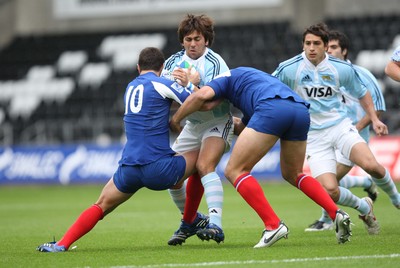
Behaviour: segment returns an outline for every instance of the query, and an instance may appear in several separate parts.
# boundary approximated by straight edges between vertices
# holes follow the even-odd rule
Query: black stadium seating
[[[123,135],[122,117],[123,113],[123,96],[126,84],[136,76],[137,72],[134,65],[129,68],[119,68],[116,59],[107,58],[102,50],[106,38],[113,38],[119,42],[125,39],[138,39],[153,33],[166,42],[159,44],[167,57],[181,48],[176,35],[176,29],[148,32],[134,32],[74,34],[17,37],[11,44],[0,51],[0,105],[0,111],[3,115],[0,119],[0,140],[4,140],[3,145],[72,143],[83,142],[95,142],[105,135],[110,141],[119,142]],[[301,52],[301,34],[293,32],[288,21],[266,23],[257,23],[237,25],[216,25],[216,38],[212,49],[221,54],[231,68],[239,66],[252,66],[271,73],[280,62]],[[351,38],[351,48],[350,58],[353,62],[362,50],[389,50],[395,37],[400,34],[400,16],[392,16],[371,16],[352,18],[330,18],[325,21],[331,28],[343,31]],[[38,84],[37,80],[29,80],[30,74],[33,79],[48,79],[39,76],[46,76],[48,70],[54,70],[54,75],[50,75],[50,80],[63,81],[67,84],[72,80],[74,87],[60,98],[41,97],[32,104],[33,109],[27,109],[28,105],[24,105],[25,112],[16,111],[12,112],[16,103],[12,103],[12,97],[7,97],[6,92],[12,95],[14,86],[23,87],[27,81],[33,81],[33,92]],[[387,84],[382,69],[374,74],[384,83],[388,111],[383,118],[388,125],[392,134],[400,133],[399,85]],[[71,71],[62,72],[57,63],[63,53],[68,51],[81,53],[69,54],[70,57],[82,57],[82,64]],[[91,65],[104,71],[104,81],[96,84],[82,80],[82,69]],[[137,50],[130,46],[128,52],[137,54]],[[24,102],[28,103],[29,96],[24,95]],[[45,82],[44,91],[50,90]]]

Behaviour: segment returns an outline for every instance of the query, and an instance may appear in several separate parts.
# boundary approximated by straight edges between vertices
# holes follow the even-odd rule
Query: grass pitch
[[[250,208],[229,183],[224,184],[225,195],[224,199],[223,226],[226,238],[224,243],[218,245],[214,241],[203,242],[195,236],[188,239],[183,246],[168,246],[167,241],[180,224],[180,216],[167,191],[157,192],[143,189],[97,224],[94,229],[75,243],[76,249],[63,253],[40,253],[35,250],[39,244],[61,238],[68,227],[72,224],[82,211],[95,202],[103,186],[98,185],[48,186],[0,186],[0,267],[112,267],[116,268],[141,267],[282,267],[350,267],[354,268],[377,267],[399,267],[400,259],[400,212],[392,206],[386,194],[380,193],[375,204],[375,213],[381,225],[381,233],[376,236],[369,236],[354,209],[345,208],[354,223],[351,242],[341,245],[337,244],[334,231],[316,232],[304,232],[304,228],[320,216],[320,208],[299,191],[287,183],[275,182],[263,182],[262,186],[268,199],[281,219],[283,219],[290,229],[289,239],[279,241],[270,248],[252,249],[261,236],[263,225],[256,213]],[[365,195],[361,188],[351,190],[360,197]],[[203,212],[207,212],[204,200],[199,208]]]

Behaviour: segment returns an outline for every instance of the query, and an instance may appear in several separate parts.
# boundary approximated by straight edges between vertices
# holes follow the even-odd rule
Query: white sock
[[[209,211],[210,223],[215,224],[221,228],[222,228],[222,218],[223,196],[223,190],[222,183],[220,178],[216,172],[212,172],[200,178],[204,188],[204,192]]]
[[[354,208],[359,211],[361,215],[364,215],[368,213],[370,209],[368,203],[364,200],[354,195],[352,192],[345,188],[339,186],[340,192],[340,196],[338,201],[336,202],[337,204]]]
[[[168,191],[173,201],[177,207],[182,215],[184,212],[184,207],[186,199],[186,190],[187,180],[185,180],[181,188],[179,189],[168,189]]]
[[[399,205],[400,203],[400,196],[396,187],[387,169],[385,169],[386,171],[385,175],[383,178],[379,179],[372,177],[373,180],[376,184],[379,187],[386,193],[387,193],[389,197],[391,200],[392,204],[397,205]]]
[[[339,181],[339,185],[343,187],[348,189],[354,187],[362,187],[365,189],[366,189],[370,188],[372,183],[368,176],[358,176],[346,175]]]

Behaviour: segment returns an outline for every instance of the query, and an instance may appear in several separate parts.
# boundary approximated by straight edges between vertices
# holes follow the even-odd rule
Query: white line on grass
[[[329,257],[302,258],[287,259],[277,260],[258,260],[236,261],[229,261],[213,262],[191,263],[179,263],[163,264],[159,264],[139,266],[134,265],[130,266],[112,266],[108,268],[147,268],[170,267],[203,267],[212,266],[233,265],[256,264],[264,264],[287,263],[307,262],[326,261],[346,260],[363,259],[370,259],[393,258],[399,258],[400,254],[396,253],[386,255],[375,255],[353,256]]]

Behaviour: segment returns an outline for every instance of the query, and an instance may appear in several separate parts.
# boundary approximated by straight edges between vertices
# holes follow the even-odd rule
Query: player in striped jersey
[[[309,104],[301,98],[287,86],[271,75],[256,69],[248,67],[238,67],[220,75],[189,97],[173,116],[170,123],[172,129],[179,129],[179,122],[186,116],[198,110],[206,102],[215,99],[227,99],[244,114],[238,125],[239,135],[225,169],[225,175],[245,201],[254,209],[264,223],[265,228],[259,242],[253,247],[258,248],[271,246],[281,238],[287,238],[289,232],[288,228],[275,213],[265,196],[263,191],[256,179],[250,172],[257,163],[274,145],[279,139],[281,146],[280,162],[282,177],[292,185],[298,188],[312,200],[327,210],[330,216],[336,223],[336,236],[339,243],[346,243],[351,235],[350,218],[346,213],[339,209],[318,181],[302,172],[305,155],[307,135],[310,123],[310,116],[308,110]]]
[[[339,150],[336,150],[337,163],[337,178],[341,187],[349,188],[354,187],[363,187],[372,201],[375,201],[377,194],[377,187],[376,185],[369,176],[358,176],[346,175],[354,165],[350,160],[341,154]],[[368,143],[370,136],[370,132],[369,128],[371,121],[360,104],[358,99],[353,97],[344,87],[342,91],[343,96],[343,100],[346,105],[348,115],[352,121],[352,124],[355,125],[362,138]],[[362,82],[371,94],[377,116],[386,111],[386,107],[384,98],[378,82],[371,72],[361,66],[353,65],[353,66],[359,75]],[[329,33],[328,54],[340,59],[350,62],[347,58],[349,50],[349,41],[347,37],[344,33],[337,31],[330,31]],[[333,227],[332,222],[324,210],[321,218],[309,226],[305,231],[319,231],[328,230]]]
[[[388,76],[394,80],[400,82],[400,46],[398,46],[394,51],[391,57],[391,59],[387,64],[385,68],[385,72],[387,76]]]
[[[169,245],[181,245],[189,237],[196,233],[201,240],[214,240],[218,243],[224,240],[224,234],[222,228],[223,187],[219,175],[214,171],[224,152],[229,151],[233,136],[233,124],[230,112],[230,104],[226,101],[222,101],[214,110],[197,112],[188,117],[185,125],[172,147],[177,153],[189,152],[198,157],[197,168],[198,173],[190,177],[187,182],[187,187],[178,187],[170,190],[171,196],[183,216],[180,226],[168,242]],[[200,81],[192,79],[193,84],[200,87],[221,73],[228,70],[228,66],[219,54],[210,49],[213,43],[215,34],[212,20],[208,16],[202,15],[196,16],[189,13],[181,22],[178,29],[178,37],[183,49],[169,57],[166,61],[162,76],[172,79],[180,79],[186,75],[185,68],[189,68],[189,77],[194,69],[199,75]],[[202,217],[202,214],[196,213],[204,191],[208,207],[209,217],[209,224],[202,230],[190,227],[196,215]],[[175,75],[170,74],[175,70]]]
[[[326,53],[329,37],[328,28],[323,24],[309,26],[303,33],[303,48],[304,52],[280,64],[274,74],[303,98],[311,104],[310,110],[311,122],[307,145],[307,159],[313,176],[319,180],[337,204],[352,207],[358,210],[362,219],[366,225],[368,230],[380,229],[373,212],[373,204],[366,198],[362,200],[343,187],[339,187],[336,177],[336,161],[335,149],[339,149],[343,155],[367,172],[378,186],[388,194],[392,203],[396,208],[400,208],[400,196],[389,173],[375,158],[364,139],[360,136],[356,128],[348,117],[345,105],[342,101],[341,87],[346,88],[352,96],[358,99],[371,120],[373,128],[378,136],[388,134],[387,126],[380,121],[375,112],[371,96],[367,89],[363,87],[358,75],[351,64],[330,56]]]
[[[65,252],[76,241],[91,230],[104,217],[135,194],[138,190],[144,187],[154,190],[165,190],[177,184],[182,184],[184,179],[195,171],[196,157],[188,153],[178,155],[170,148],[169,129],[170,106],[174,100],[181,104],[192,92],[175,82],[159,77],[163,67],[164,55],[159,49],[150,47],[142,50],[139,56],[138,66],[139,76],[128,84],[124,98],[125,107],[124,120],[127,140],[116,172],[104,187],[96,203],[85,210],[67,231],[61,240],[42,244],[36,248],[41,252]],[[181,80],[182,85],[188,85],[188,80]]]

